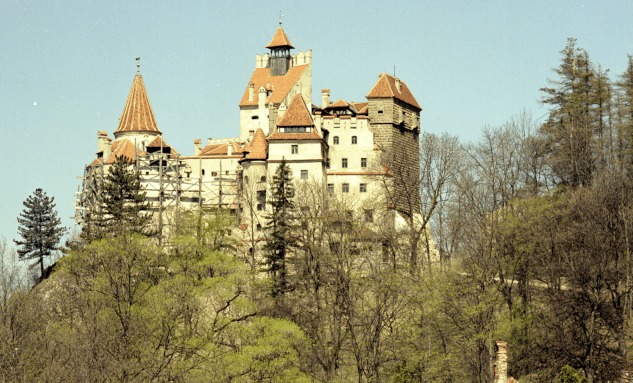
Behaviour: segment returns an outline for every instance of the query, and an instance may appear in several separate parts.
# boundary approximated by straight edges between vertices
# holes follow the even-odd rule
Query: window
[[[334,136],[333,139],[333,143],[334,145],[338,145],[339,143],[339,138],[338,136]]]
[[[342,186],[342,192],[344,193],[348,193],[349,191],[349,184],[347,183],[343,183]]]
[[[291,145],[291,153],[294,154],[298,154],[298,145]]]
[[[249,183],[249,179],[248,176],[245,176],[244,179],[245,179],[245,183],[249,184],[247,183]]]
[[[261,231],[262,230],[262,226],[261,224],[257,224],[256,229],[257,231]]]
[[[330,183],[331,184],[327,184],[327,189],[328,193],[333,193],[334,191],[334,185]]]
[[[283,129],[283,133],[302,133],[309,132],[312,130],[306,127],[286,127],[284,128]]]
[[[361,183],[360,186],[360,191],[361,193],[365,193],[367,190],[367,188],[366,183]]]
[[[265,198],[266,196],[266,191],[258,191],[257,193],[257,197],[260,198]]]
[[[205,173],[205,170],[203,169],[202,168],[201,173],[204,177]]]
[[[229,175],[229,171],[226,171],[225,174],[228,175]]]
[[[263,206],[260,202],[260,204],[257,204],[257,211],[261,211],[263,210]]]
[[[259,116],[257,115],[255,115],[251,117],[253,121],[254,120],[258,120]]]
[[[149,171],[146,171],[145,174],[148,175],[149,175]]]
[[[347,168],[348,166],[348,162],[347,158],[343,158],[342,161],[342,168]]]
[[[301,179],[303,180],[307,180],[308,178],[308,170],[301,170]]]
[[[266,176],[261,176],[260,181],[262,182],[266,182]]]
[[[217,176],[217,172],[212,172],[212,176],[215,176],[213,177]],[[204,175],[204,172],[203,173]]]
[[[326,160],[326,166],[328,170],[330,167],[330,160],[328,157]]]
[[[352,136],[351,141],[352,144],[357,144],[357,136]]]
[[[378,114],[382,114],[384,112],[382,110],[378,110]]]
[[[362,168],[366,168],[367,166],[367,158],[361,158],[361,166]]]

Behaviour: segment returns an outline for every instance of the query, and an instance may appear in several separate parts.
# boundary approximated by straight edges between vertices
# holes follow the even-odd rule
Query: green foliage
[[[306,344],[300,329],[291,322],[257,316],[258,307],[253,297],[253,275],[241,261],[220,251],[231,247],[230,228],[221,214],[200,215],[190,214],[191,221],[180,224],[182,232],[174,238],[173,246],[168,249],[157,247],[152,240],[134,233],[104,238],[74,249],[59,262],[52,276],[29,294],[14,293],[0,316],[0,380],[118,382],[174,381],[201,382],[308,381],[299,368],[298,350]]]
[[[148,236],[155,235],[156,231],[150,228],[152,216],[149,210],[149,204],[145,202],[145,193],[140,182],[140,172],[132,170],[131,160],[124,156],[116,156],[116,161],[111,165],[103,183],[99,187],[99,192],[96,199],[96,208],[89,216],[83,226],[82,237],[88,241],[130,233],[138,233]]]
[[[57,211],[55,210],[54,197],[49,198],[41,188],[37,188],[33,195],[28,197],[23,203],[26,208],[21,213],[17,220],[19,224],[18,231],[23,240],[14,240],[15,244],[19,246],[17,251],[21,260],[37,259],[28,267],[32,268],[39,264],[40,268],[40,276],[44,276],[44,258],[51,257],[55,251],[59,249],[58,245],[61,239],[66,232],[66,228],[62,227],[60,218],[57,217]]]
[[[560,383],[589,383],[589,380],[585,377],[581,377],[575,369],[568,365],[561,368],[560,374],[559,379],[560,377]]]

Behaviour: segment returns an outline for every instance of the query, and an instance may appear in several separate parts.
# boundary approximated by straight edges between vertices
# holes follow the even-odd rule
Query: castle
[[[403,222],[412,219],[419,209],[419,165],[418,158],[421,108],[405,82],[383,72],[366,95],[367,102],[331,101],[329,89],[322,89],[321,106],[312,103],[312,50],[290,54],[294,48],[280,25],[267,47],[269,53],[256,56],[255,67],[240,101],[240,124],[239,137],[208,140],[204,147],[200,139],[194,139],[194,154],[190,156],[181,155],[167,143],[157,125],[141,75],[137,71],[113,140],[105,132],[99,131],[97,159],[85,167],[82,190],[78,191],[76,223],[81,224],[94,206],[94,199],[106,168],[115,161],[115,155],[128,157],[141,174],[148,200],[160,215],[160,225],[169,224],[166,212],[198,206],[220,206],[234,211],[240,217],[241,229],[255,235],[265,226],[266,195],[271,179],[283,159],[291,169],[296,185],[309,184],[322,190],[324,195],[332,195],[345,199],[355,218],[372,223],[378,205],[387,206]]]

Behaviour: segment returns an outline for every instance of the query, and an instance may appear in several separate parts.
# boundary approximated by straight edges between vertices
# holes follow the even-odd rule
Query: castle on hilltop
[[[158,127],[140,72],[135,76],[113,140],[104,131],[99,131],[97,158],[85,167],[82,189],[78,193],[75,224],[82,224],[93,209],[98,188],[108,166],[115,161],[115,156],[125,156],[132,160],[136,170],[140,172],[147,199],[160,217],[160,226],[168,225],[174,220],[169,212],[200,206],[218,206],[235,212],[239,218],[242,230],[257,237],[265,224],[267,190],[280,162],[284,159],[291,169],[296,186],[307,185],[321,190],[323,195],[339,197],[353,211],[349,217],[373,223],[382,205],[394,216],[392,220],[410,221],[419,208],[419,164],[418,160],[421,107],[404,81],[385,73],[380,74],[376,83],[367,87],[366,102],[331,101],[329,89],[322,89],[320,106],[312,103],[312,51],[290,53],[294,48],[280,25],[267,47],[269,53],[256,56],[255,67],[239,103],[240,111],[239,137],[208,140],[205,145],[196,137],[192,155],[182,155],[168,144]]]

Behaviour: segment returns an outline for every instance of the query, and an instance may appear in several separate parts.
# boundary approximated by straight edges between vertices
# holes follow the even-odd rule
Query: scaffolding
[[[200,171],[197,176],[192,176],[190,167],[186,160],[181,160],[179,154],[167,146],[163,146],[161,141],[161,147],[147,148],[145,154],[135,150],[133,169],[140,174],[140,183],[146,194],[145,199],[154,215],[155,223],[160,234],[158,239],[162,242],[169,241],[170,235],[177,227],[180,211],[198,208],[207,210],[218,208],[230,210],[239,217],[240,212],[239,171],[226,171],[222,174],[222,163],[220,158],[220,176],[209,178],[203,176]],[[106,167],[103,160],[85,166],[82,180],[82,184],[75,197],[75,225],[83,225],[95,208],[101,193],[100,186],[105,180]],[[199,158],[199,169],[202,169],[202,158]]]

